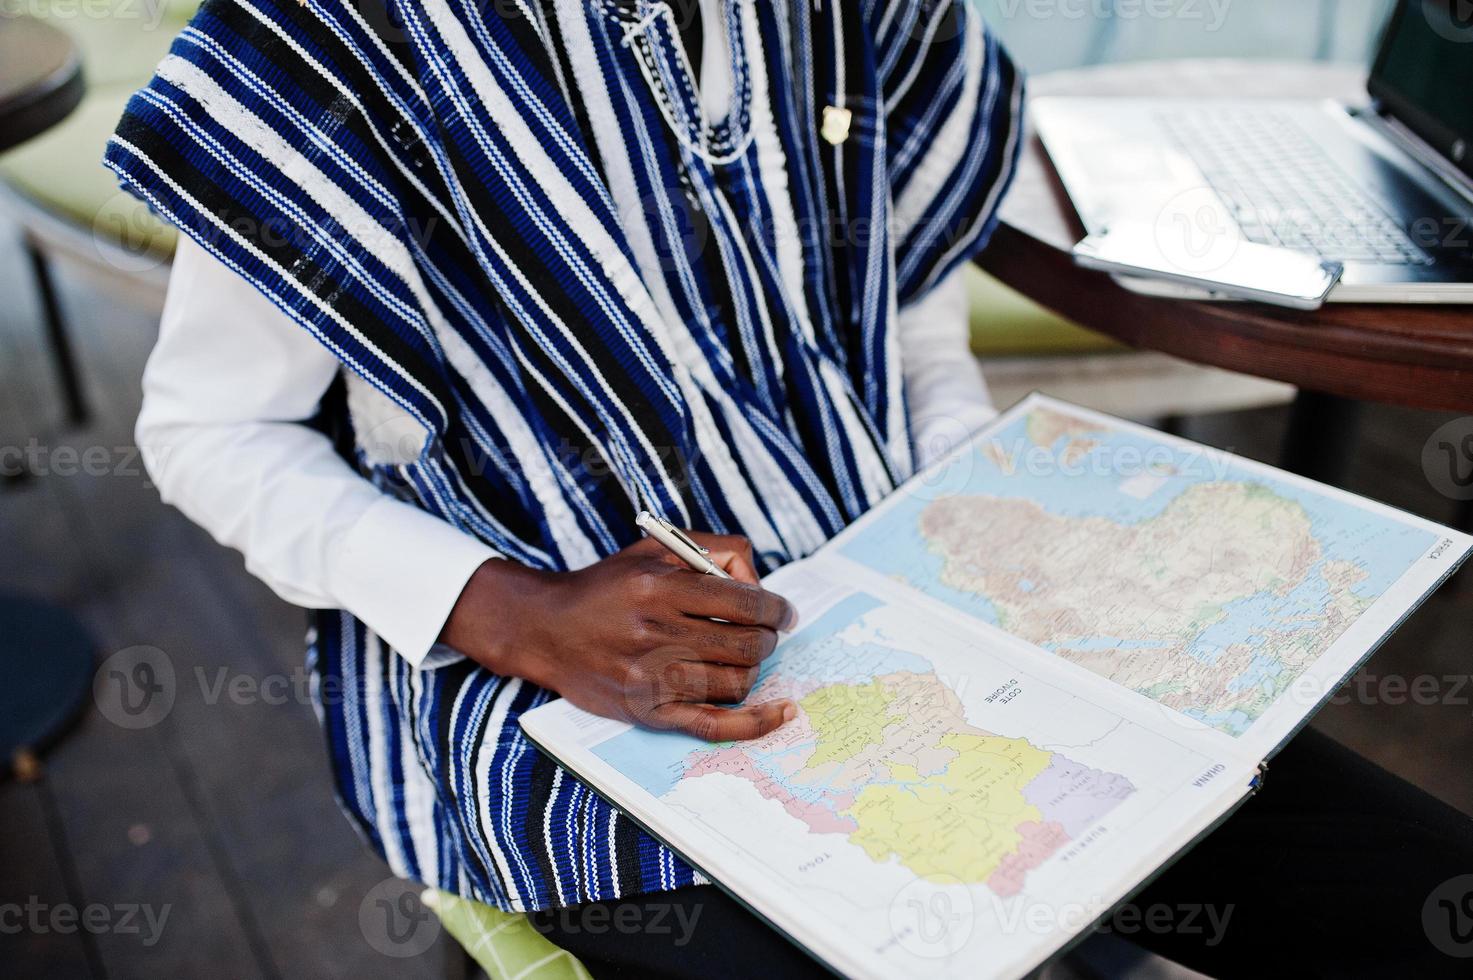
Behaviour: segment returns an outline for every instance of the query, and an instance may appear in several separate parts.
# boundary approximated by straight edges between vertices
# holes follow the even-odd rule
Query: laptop
[[[1370,77],[1366,105],[1295,99],[1040,97],[1030,103],[1034,124],[1086,229],[1093,235],[1115,223],[1151,222],[1170,209],[1233,225],[1242,240],[1287,248],[1344,264],[1344,276],[1328,298],[1334,302],[1473,303],[1473,18],[1462,16],[1468,0],[1399,0],[1386,28]],[[1122,278],[1129,288],[1157,295],[1203,297],[1195,288],[1146,279]]]

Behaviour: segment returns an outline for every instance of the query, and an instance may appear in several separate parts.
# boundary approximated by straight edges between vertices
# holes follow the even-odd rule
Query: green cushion
[[[198,0],[161,0],[163,9],[155,24],[156,4],[111,2],[101,9],[112,11],[112,16],[96,16],[96,7],[71,0],[32,0],[27,9],[70,34],[81,48],[87,93],[81,105],[58,126],[0,157],[0,177],[39,204],[94,232],[99,239],[124,246],[128,251],[166,257],[174,250],[175,232],[149,213],[146,206],[120,191],[115,176],[101,165],[104,148],[132,92],[146,84],[177,34],[198,7]]]
[[[103,88],[120,84],[141,87],[153,73],[154,68],[166,53],[174,37],[199,7],[198,0],[53,0],[27,0],[26,11],[67,33],[81,49],[87,86]]]
[[[488,905],[464,899],[446,892],[430,889],[423,896],[425,904],[437,914],[446,930],[490,977],[526,980],[591,980],[589,972],[573,955],[555,945],[535,930],[524,916],[501,911]]]
[[[970,302],[972,350],[981,357],[1033,356],[1079,354],[1124,349],[1112,339],[1081,327],[1054,314],[1013,290],[974,266],[970,266],[966,274]]]
[[[150,213],[146,205],[120,189],[115,175],[101,164],[104,144],[119,120],[134,87],[116,86],[110,89],[90,92],[81,105],[61,124],[0,158],[0,178],[47,209],[90,231],[101,241],[119,245],[136,256],[153,255],[166,259],[174,249],[175,231]]]

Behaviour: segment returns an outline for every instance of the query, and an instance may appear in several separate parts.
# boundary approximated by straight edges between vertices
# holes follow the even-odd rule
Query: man
[[[606,803],[532,749],[517,718],[556,693],[599,713],[714,740],[759,737],[792,716],[789,703],[741,704],[794,612],[758,575],[814,550],[989,413],[985,387],[966,350],[966,304],[956,272],[988,239],[1018,151],[1022,81],[962,0],[538,0],[357,4],[208,1],[148,87],[133,99],[106,156],[125,184],[185,232],[146,389],[138,441],[153,450],[161,493],[230,546],[285,598],[315,610],[312,658],[340,796],[349,814],[396,873],[514,911],[535,912],[662,891],[704,910],[692,945],[676,950],[654,935],[588,937],[535,920],[599,973],[803,974],[814,966]],[[735,580],[696,576],[637,534],[632,518],[645,507],[694,530]]]
[[[756,585],[758,574],[814,550],[913,471],[916,448],[937,447],[988,416],[985,388],[966,350],[966,308],[954,271],[986,240],[1016,154],[1021,81],[974,14],[960,3],[684,3],[405,4],[382,8],[261,1],[207,4],[121,122],[106,159],[129,187],[185,231],[138,429],[141,444],[166,448],[156,478],[164,496],[231,546],[286,599],[316,609],[314,659],[343,803],[398,873],[519,911],[694,884],[694,871],[530,748],[516,720],[555,691],[592,710],[708,738],[751,738],[782,724],[790,705],[716,706],[742,701],[793,610]],[[645,506],[701,533],[737,582],[694,576],[638,535],[632,517]],[[310,417],[352,444],[350,468]]]

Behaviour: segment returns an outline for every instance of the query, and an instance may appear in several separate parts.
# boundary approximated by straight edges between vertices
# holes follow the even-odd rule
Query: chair
[[[113,297],[148,308],[160,307],[175,239],[173,230],[154,217],[142,203],[120,191],[113,175],[100,165],[103,148],[130,95],[148,80],[174,36],[198,7],[198,0],[168,0],[158,24],[151,23],[153,4],[122,5],[110,17],[81,14],[74,0],[32,0],[30,11],[69,33],[80,46],[88,91],[79,107],[57,127],[0,157],[0,209],[17,222],[33,273],[70,424],[84,424],[89,411],[54,282],[58,261],[102,284]]]
[[[489,905],[469,900],[435,889],[427,889],[421,896],[422,902],[436,914],[447,932],[489,977],[505,980],[590,980],[590,975],[579,960],[538,933],[523,915],[504,912]]]

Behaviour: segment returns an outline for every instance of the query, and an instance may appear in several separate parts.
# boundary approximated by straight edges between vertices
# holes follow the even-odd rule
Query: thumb
[[[786,700],[777,700],[758,705],[736,708],[721,708],[710,705],[685,702],[669,702],[656,707],[651,714],[649,723],[656,728],[676,730],[705,741],[744,741],[762,737],[796,717],[796,705]]]

